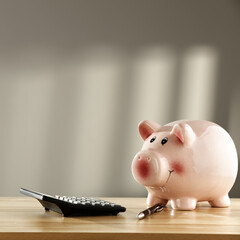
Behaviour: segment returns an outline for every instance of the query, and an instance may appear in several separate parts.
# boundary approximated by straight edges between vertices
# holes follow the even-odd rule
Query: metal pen
[[[154,205],[153,206],[146,209],[140,212],[137,216],[137,217],[139,220],[143,219],[148,216],[154,213],[162,211],[164,207],[162,204],[159,203]]]

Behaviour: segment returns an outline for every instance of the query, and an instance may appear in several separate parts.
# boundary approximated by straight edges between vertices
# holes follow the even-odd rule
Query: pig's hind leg
[[[230,205],[230,200],[228,195],[224,195],[224,196],[217,198],[213,200],[209,201],[209,204],[213,207],[229,207]]]

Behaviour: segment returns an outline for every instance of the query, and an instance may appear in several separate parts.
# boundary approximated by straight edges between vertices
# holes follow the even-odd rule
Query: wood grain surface
[[[139,240],[162,239],[168,240],[169,239],[196,239],[240,239],[240,199],[231,199],[231,207],[227,208],[211,208],[207,202],[198,204],[197,209],[192,211],[180,211],[174,210],[168,205],[162,212],[154,214],[149,217],[142,220],[137,220],[136,215],[146,207],[144,198],[101,198],[109,201],[120,204],[126,207],[127,211],[116,216],[76,217],[63,218],[60,214],[52,212],[46,212],[37,200],[27,197],[0,197],[0,239],[75,239],[135,239]]]

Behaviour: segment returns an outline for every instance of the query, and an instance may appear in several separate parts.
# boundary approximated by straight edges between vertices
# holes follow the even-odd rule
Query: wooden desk
[[[195,211],[180,211],[172,210],[169,206],[160,213],[155,214],[143,220],[136,220],[136,214],[145,208],[145,199],[141,198],[106,198],[106,200],[121,204],[127,208],[127,211],[116,216],[84,217],[65,218],[58,214],[53,212],[46,212],[36,199],[25,197],[12,198],[3,196],[0,200],[0,239],[32,239],[36,240],[55,239],[96,239],[100,240],[117,239],[129,239],[146,240],[157,239],[172,240],[176,239],[180,240],[195,239],[193,240],[206,239],[210,240],[215,239],[240,239],[240,199],[231,199],[232,204],[230,208],[212,208],[206,203],[200,203]]]

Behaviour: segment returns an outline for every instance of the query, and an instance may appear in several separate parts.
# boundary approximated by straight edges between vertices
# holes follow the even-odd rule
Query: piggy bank
[[[137,153],[132,162],[132,172],[135,179],[138,183],[145,186],[148,192],[147,205],[151,206],[158,203],[165,205],[170,200],[173,209],[186,210],[194,210],[198,201],[208,201],[212,207],[227,207],[231,204],[228,194],[234,183],[237,175],[238,163],[237,152],[233,141],[229,134],[220,126],[212,122],[196,120],[181,120],[173,122],[163,126],[149,120],[139,122],[139,131],[140,135],[144,141],[141,151]]]

